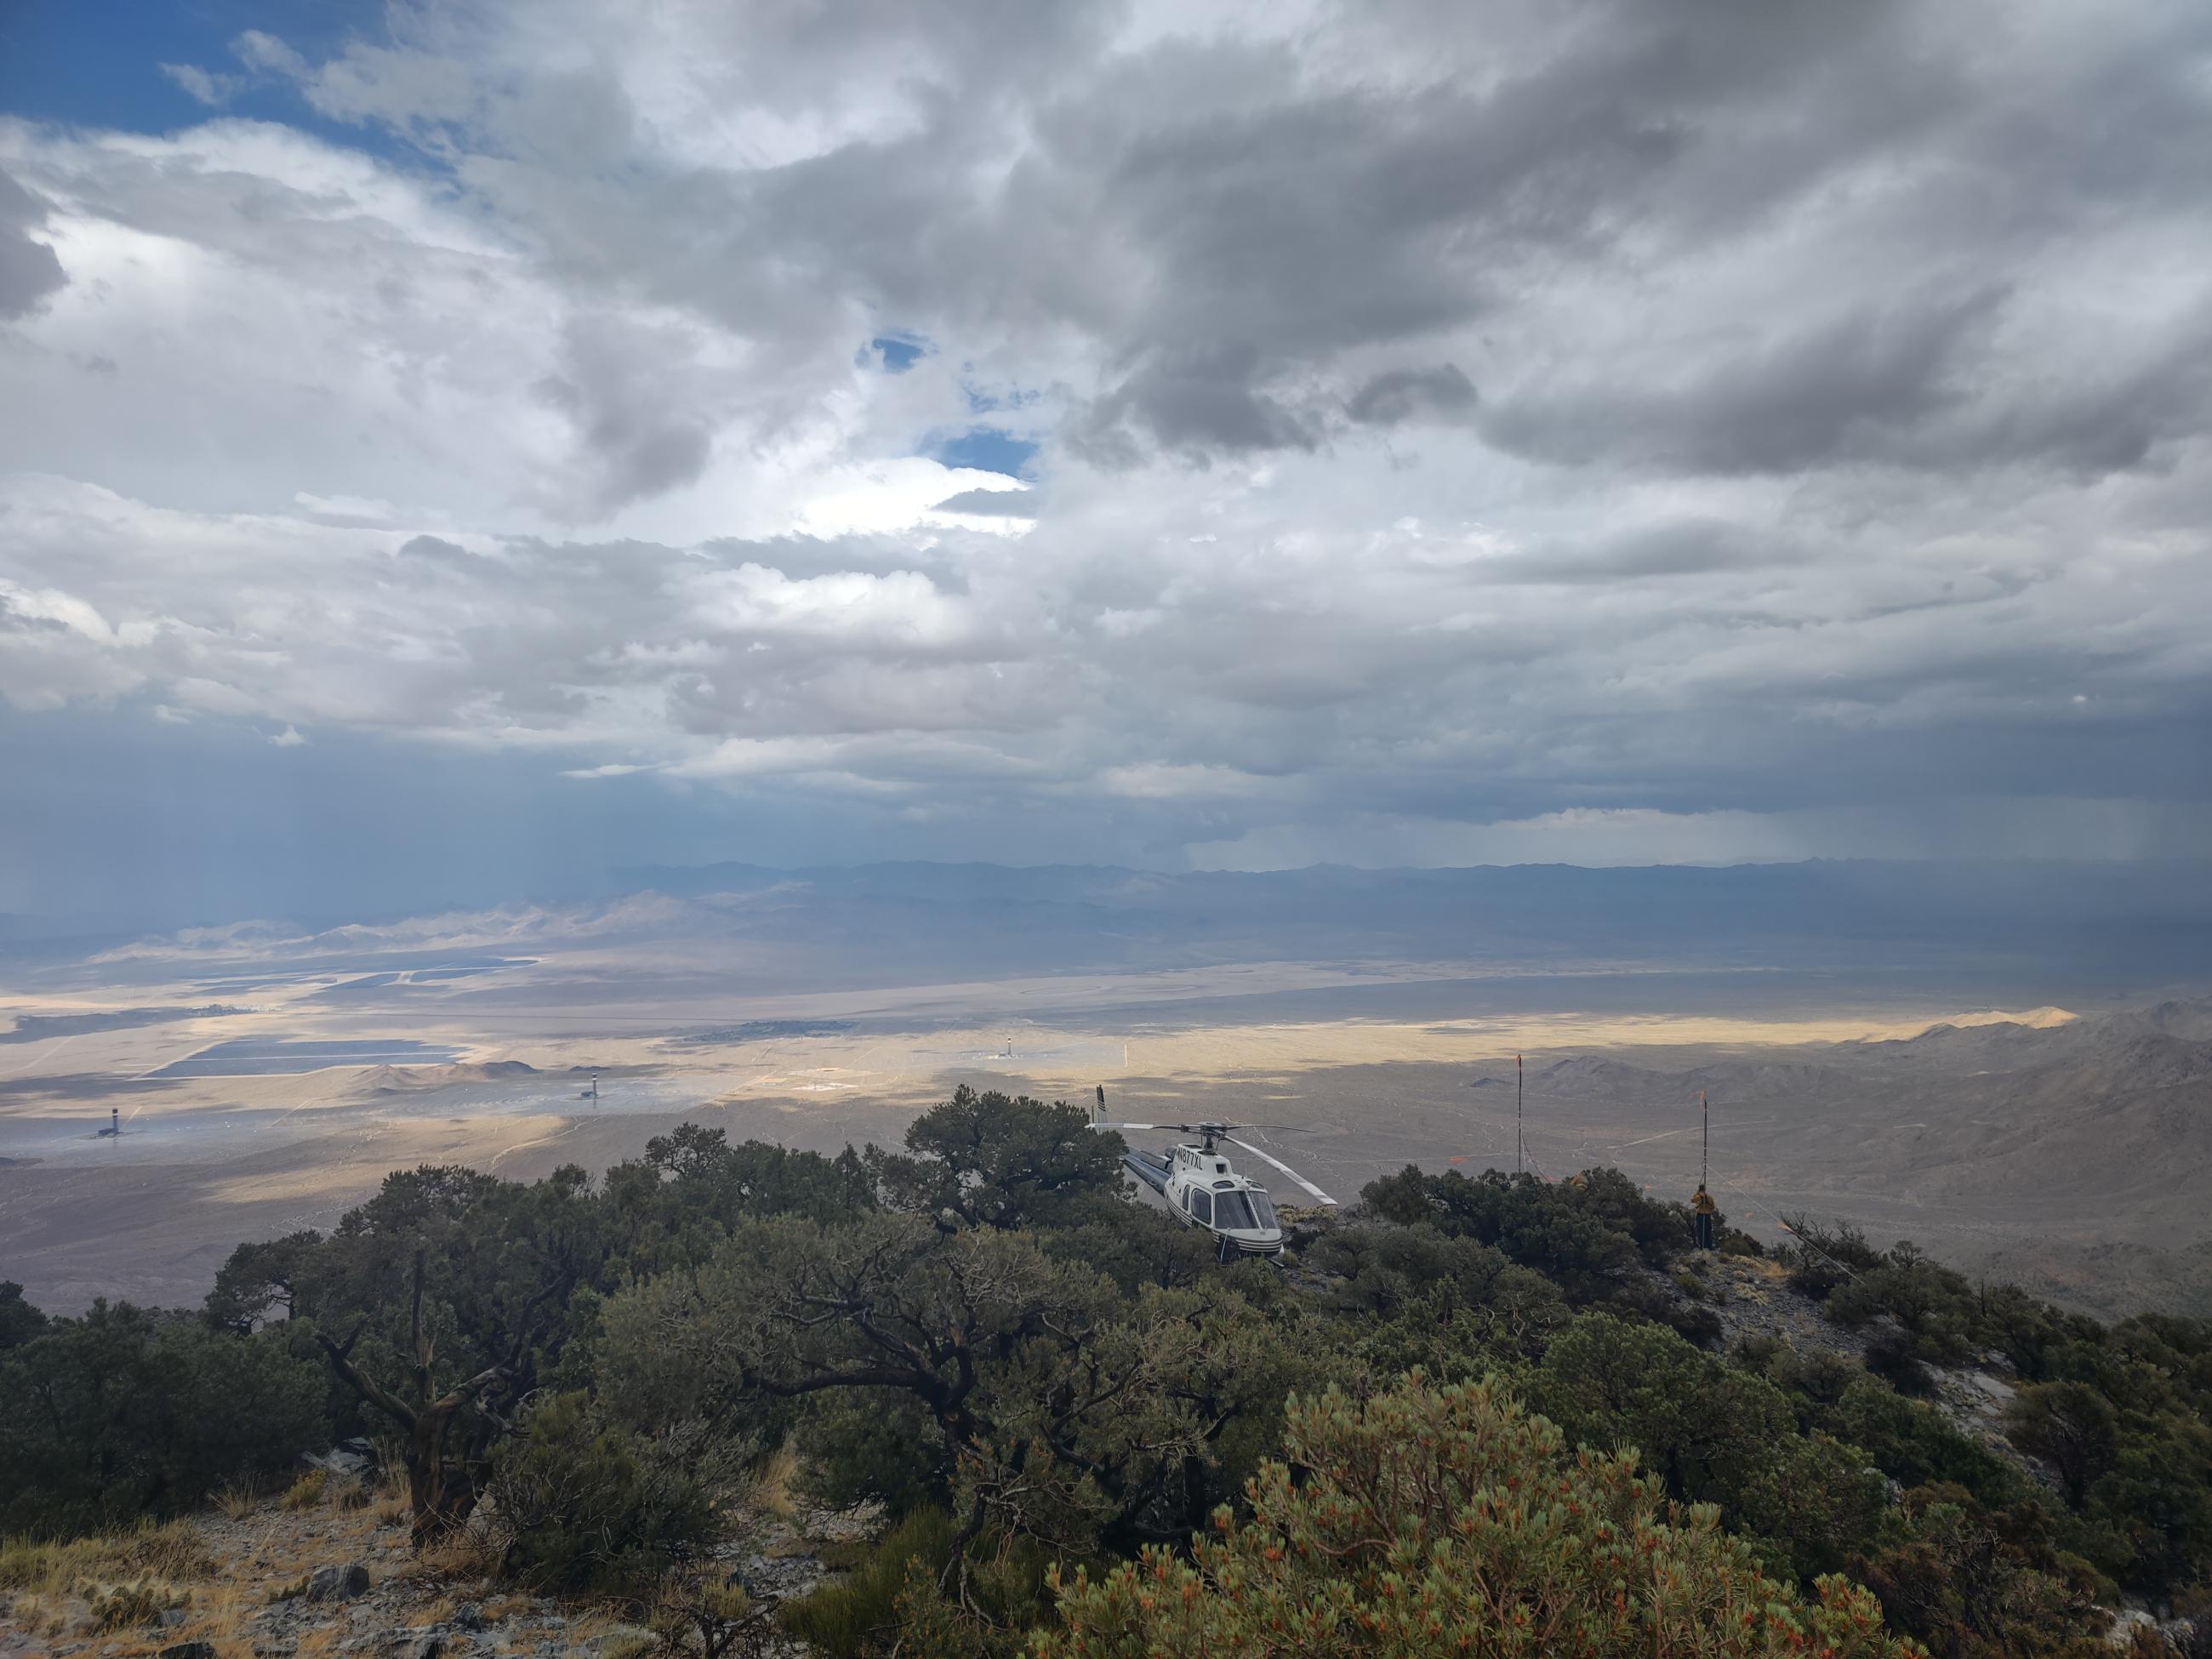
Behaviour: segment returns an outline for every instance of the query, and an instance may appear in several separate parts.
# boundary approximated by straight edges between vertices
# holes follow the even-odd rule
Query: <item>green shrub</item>
[[[2114,1468],[2119,1454],[2119,1420],[2112,1406],[2098,1391],[2081,1382],[2063,1382],[2033,1386],[2019,1392],[2006,1411],[2008,1437],[2022,1450],[2048,1465],[2057,1474],[2069,1506],[2079,1510],[2086,1501],[2090,1487]]]
[[[889,1514],[901,1514],[950,1501],[942,1432],[926,1410],[910,1396],[888,1390],[854,1390],[817,1396],[801,1419],[797,1439],[804,1454],[801,1490],[814,1501],[841,1510],[868,1500],[881,1504]]]
[[[1839,1577],[1823,1578],[1813,1605],[1762,1574],[1749,1547],[1720,1529],[1711,1508],[1670,1510],[1656,1483],[1637,1477],[1632,1459],[1566,1453],[1558,1430],[1482,1385],[1437,1388],[1417,1377],[1363,1404],[1336,1391],[1293,1407],[1285,1438],[1286,1462],[1268,1464],[1254,1483],[1249,1524],[1221,1510],[1212,1535],[1193,1539],[1191,1562],[1158,1547],[1097,1578],[1055,1577],[1060,1627],[1035,1638],[1039,1659],[1202,1659],[1275,1651],[1323,1659],[1454,1659],[1467,1654],[1577,1659],[1684,1652],[1729,1659],[1822,1653],[1832,1659],[1905,1659],[1913,1650],[1886,1635],[1875,1598]]]
[[[52,1535],[95,1531],[146,1515],[171,1516],[192,1509],[226,1480],[246,1480],[292,1468],[304,1449],[327,1443],[321,1410],[325,1389],[320,1364],[300,1349],[301,1334],[279,1331],[241,1336],[191,1316],[97,1303],[82,1318],[52,1320],[28,1340],[0,1351],[0,1401],[40,1402],[40,1408],[0,1412],[0,1528]]]
[[[833,1659],[853,1659],[887,1650],[896,1643],[900,1622],[898,1602],[913,1569],[932,1576],[940,1573],[951,1560],[956,1528],[944,1510],[927,1507],[911,1512],[875,1546],[842,1577],[782,1607],[779,1620],[786,1632]]]
[[[1883,1255],[1871,1245],[1863,1231],[1846,1220],[1828,1227],[1802,1213],[1784,1215],[1781,1219],[1792,1241],[1777,1249],[1777,1257],[1790,1267],[1791,1287],[1814,1299],[1824,1299],[1839,1287],[1850,1284],[1856,1274],[1870,1272],[1883,1265]]]
[[[1916,1488],[1891,1517],[1880,1546],[1853,1565],[1853,1571],[1879,1595],[1891,1624],[1926,1644],[1938,1659],[2090,1659],[2110,1651],[2099,1639],[2098,1583],[2085,1563],[2038,1545],[2032,1516],[1982,1510],[1961,1487],[1938,1486]]]
[[[1744,1369],[1760,1373],[1797,1400],[1801,1425],[1810,1427],[1816,1422],[1831,1426],[1823,1415],[1838,1407],[1853,1384],[1867,1381],[1866,1368],[1850,1358],[1822,1349],[1801,1350],[1771,1340],[1757,1355],[1746,1353]]]
[[[24,1299],[21,1285],[11,1280],[0,1280],[0,1351],[22,1345],[45,1332],[48,1322],[46,1315]]]
[[[1869,1344],[1865,1355],[1866,1368],[1902,1394],[1923,1399],[1934,1391],[1935,1376],[1918,1353],[1909,1334],[1893,1331],[1885,1333]]]
[[[1772,1383],[1708,1357],[1668,1329],[1593,1312],[1582,1316],[1551,1347],[1529,1382],[1532,1400],[1577,1441],[1604,1451],[1633,1448],[1669,1493],[1684,1501],[1716,1503],[1730,1525],[1774,1540],[1773,1565],[1789,1564],[1805,1577],[1832,1569],[1872,1536],[1880,1505],[1881,1481],[1863,1453],[1824,1434],[1802,1435],[1787,1398]]]
[[[1627,1270],[1638,1261],[1661,1267],[1686,1247],[1691,1235],[1680,1206],[1655,1204],[1616,1170],[1590,1170],[1558,1185],[1542,1184],[1533,1176],[1487,1170],[1473,1179],[1455,1170],[1431,1176],[1411,1165],[1398,1175],[1381,1178],[1363,1188],[1362,1201],[1378,1216],[1406,1225],[1427,1222],[1449,1237],[1474,1240],[1496,1249],[1511,1261],[1548,1274],[1575,1301],[1605,1300],[1616,1293]]]
[[[696,1650],[714,1659],[734,1659],[766,1653],[773,1630],[773,1605],[755,1601],[732,1577],[718,1568],[702,1565],[675,1573],[662,1583],[648,1614],[649,1636],[619,1638],[603,1650],[599,1659],[641,1659],[651,1651],[679,1656]]]
[[[1021,1647],[1021,1636],[1048,1616],[1052,1603],[1048,1583],[1052,1559],[1032,1540],[987,1531],[970,1543],[963,1563],[952,1568],[955,1528],[945,1511],[932,1508],[915,1511],[858,1558],[848,1576],[782,1607],[779,1620],[784,1630],[832,1659],[866,1659],[895,1652],[902,1659],[1010,1659]]]
[[[905,1135],[905,1155],[870,1148],[866,1158],[879,1201],[890,1207],[934,1218],[949,1212],[967,1225],[1035,1229],[1079,1224],[1096,1214],[1101,1203],[1119,1205],[1122,1192],[1121,1142],[1117,1133],[1091,1130],[1085,1111],[1070,1105],[962,1086],[951,1097],[915,1119]]]
[[[523,1434],[502,1444],[492,1474],[493,1522],[505,1569],[533,1585],[594,1595],[642,1598],[672,1567],[696,1555],[711,1541],[714,1529],[713,1505],[683,1445],[639,1436],[598,1413],[586,1395],[572,1393],[553,1396],[532,1412]]]
[[[1999,1507],[2023,1497],[2026,1483],[2018,1468],[1955,1427],[1940,1410],[1901,1396],[1871,1376],[1862,1374],[1844,1389],[1832,1410],[1823,1414],[1822,1426],[1864,1449],[1880,1468],[1906,1488],[1948,1483],[1962,1488],[1984,1506]]]

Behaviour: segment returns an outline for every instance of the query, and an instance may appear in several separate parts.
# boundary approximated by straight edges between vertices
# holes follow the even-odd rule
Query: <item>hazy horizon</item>
[[[1804,861],[1583,865],[1560,863],[1376,866],[1334,862],[1274,869],[1148,869],[1122,865],[907,859],[785,866],[731,860],[615,868],[439,896],[391,895],[385,904],[210,908],[204,895],[169,896],[144,908],[0,910],[0,960],[68,959],[100,948],[170,937],[305,937],[451,919],[512,917],[586,908],[654,894],[696,898],[777,887],[876,898],[894,893],[953,908],[976,899],[1119,905],[1183,889],[1200,896],[1267,890],[1268,904],[1291,907],[1268,924],[1294,926],[1304,905],[1343,932],[1335,947],[1353,956],[1389,954],[1409,901],[1419,908],[1448,890],[1468,905],[1503,904],[1514,923],[1585,939],[1598,927],[1606,949],[1635,948],[1654,917],[1679,919],[1683,903],[1701,903],[1700,927],[1731,949],[1779,935],[1874,935],[1922,955],[1932,945],[2015,957],[2032,949],[2078,949],[2085,927],[2098,935],[2102,951],[2140,955],[2136,985],[2212,983],[2212,861],[1809,860]],[[1086,947],[1070,939],[1069,966],[1084,964]],[[992,933],[998,919],[975,917],[979,937]]]

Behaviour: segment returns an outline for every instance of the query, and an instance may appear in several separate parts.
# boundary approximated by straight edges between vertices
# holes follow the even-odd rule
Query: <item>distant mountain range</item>
[[[1939,1025],[1910,1040],[1834,1043],[1773,1057],[1752,1053],[1681,1069],[1581,1054],[1530,1070],[1528,1090],[1544,1112],[1567,1102],[1583,1110],[1623,1103],[1693,1108],[1701,1091],[1710,1095],[1729,1167],[1759,1170],[1771,1184],[1796,1187],[1802,1207],[1873,1221],[1880,1233],[1936,1241],[1955,1265],[1990,1264],[2050,1296],[2106,1310],[2135,1303],[2212,1311],[2212,1233],[2203,1207],[2204,1171],[2212,1168],[2212,997],[2045,1024]]]
[[[1285,872],[1164,873],[1103,866],[893,863],[787,871],[738,863],[622,870],[593,893],[450,915],[325,926],[258,922],[141,942],[130,936],[76,937],[52,920],[0,929],[0,957],[52,963],[104,949],[109,960],[149,954],[207,963],[323,962],[356,971],[410,969],[586,937],[611,943],[750,942],[775,952],[779,972],[795,984],[934,981],[1018,974],[1126,971],[1265,961],[1467,963],[1470,971],[1784,972],[1838,977],[1913,975],[1922,984],[1987,985],[2017,998],[2108,1006],[2212,983],[2212,865],[1815,863],[1595,869],[1568,866],[1380,870],[1323,866]]]
[[[911,932],[939,950],[1013,969],[1045,958],[1067,968],[1152,965],[1218,959],[1407,958],[1491,961],[1871,966],[1910,957],[1966,968],[2044,957],[2137,986],[2212,977],[2212,864],[1950,864],[1814,861],[1787,865],[1592,868],[1562,865],[1377,870],[1324,865],[1285,872],[1163,873],[1100,866],[894,864],[789,871],[738,864],[624,870],[618,887],[676,896],[744,896],[751,899],[749,927],[878,942]]]

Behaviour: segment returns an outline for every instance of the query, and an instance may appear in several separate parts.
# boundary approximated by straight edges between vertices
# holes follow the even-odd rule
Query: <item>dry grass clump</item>
[[[157,1523],[149,1520],[128,1528],[62,1542],[15,1539],[0,1540],[0,1588],[46,1595],[64,1594],[79,1582],[154,1578],[169,1581],[191,1579],[211,1573],[216,1566],[188,1522]]]
[[[567,1638],[578,1652],[595,1649],[604,1659],[621,1659],[665,1649],[662,1637],[654,1632],[629,1623],[619,1609],[603,1607],[585,1611],[574,1618],[568,1629]]]
[[[793,1491],[801,1467],[797,1449],[788,1442],[764,1458],[746,1495],[753,1509],[787,1522],[796,1516],[798,1507]]]
[[[360,1485],[362,1506],[373,1506],[376,1522],[382,1527],[404,1524],[411,1521],[410,1488],[398,1443],[377,1441],[378,1458],[372,1473],[365,1473]]]
[[[280,1507],[286,1511],[297,1511],[316,1506],[323,1501],[329,1482],[328,1472],[321,1468],[313,1468],[301,1474],[283,1495],[279,1501]]]
[[[388,1492],[404,1492],[407,1488],[406,1439],[401,1436],[394,1434],[377,1437],[372,1443],[374,1477]]]
[[[214,1571],[215,1565],[189,1523],[143,1522],[125,1529],[61,1542],[17,1539],[0,1540],[0,1607],[27,1629],[59,1635],[71,1597],[81,1600],[94,1624],[103,1632],[155,1622],[164,1611],[188,1604],[189,1593],[177,1588],[177,1581],[202,1577]]]
[[[258,1507],[259,1493],[251,1486],[229,1481],[214,1493],[213,1501],[219,1510],[232,1522],[243,1522]]]
[[[434,1545],[427,1545],[416,1552],[417,1571],[425,1577],[446,1582],[491,1578],[498,1565],[499,1549],[486,1532],[472,1525]]]

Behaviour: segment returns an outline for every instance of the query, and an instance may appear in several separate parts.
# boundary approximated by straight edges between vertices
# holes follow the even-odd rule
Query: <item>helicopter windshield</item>
[[[1245,1194],[1255,1213],[1257,1225],[1261,1230],[1276,1229],[1279,1224],[1269,1195],[1265,1192],[1255,1190]]]
[[[1216,1194],[1215,1225],[1221,1229],[1233,1231],[1251,1231],[1260,1226],[1273,1224],[1272,1217],[1266,1222],[1255,1221],[1253,1207],[1248,1199],[1258,1195],[1233,1191]]]

